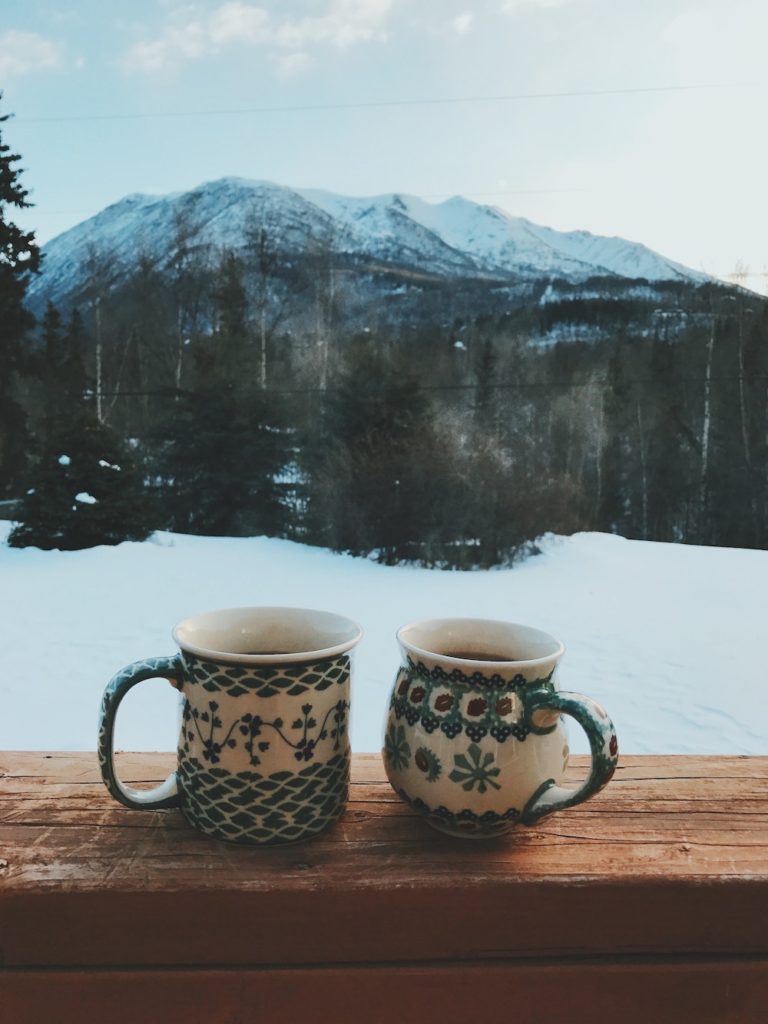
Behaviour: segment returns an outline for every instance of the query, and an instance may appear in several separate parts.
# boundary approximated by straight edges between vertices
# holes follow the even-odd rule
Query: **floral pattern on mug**
[[[455,769],[449,774],[449,779],[454,782],[461,783],[464,790],[469,791],[477,787],[479,793],[485,793],[489,785],[498,790],[502,788],[494,779],[500,775],[500,768],[493,766],[495,760],[494,756],[490,751],[483,754],[479,745],[472,743],[465,754],[454,755]]]
[[[408,768],[410,761],[411,749],[405,738],[405,730],[404,726],[392,723],[385,737],[385,757],[394,770],[402,770]]]
[[[442,766],[440,761],[436,754],[424,745],[417,750],[414,759],[415,765],[425,776],[427,781],[432,782],[436,780],[440,775],[442,771]]]

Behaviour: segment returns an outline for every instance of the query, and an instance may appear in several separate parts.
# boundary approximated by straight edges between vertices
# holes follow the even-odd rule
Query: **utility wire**
[[[753,83],[710,83],[712,84],[673,85],[611,89],[582,90],[432,98],[287,105],[269,105],[235,108],[223,108],[203,110],[159,111],[126,113],[86,114],[28,117],[17,117],[14,121],[29,124],[123,120],[168,119],[191,117],[215,117],[251,114],[295,113],[430,106],[441,106],[503,102],[515,102],[570,98],[583,98],[730,89],[760,88]]]
[[[518,390],[566,388],[570,389],[613,386],[612,381],[602,378],[588,381],[568,381],[518,382],[442,385],[419,384],[412,390],[442,392],[489,390]],[[665,386],[687,384],[711,383],[768,382],[768,376],[703,377],[670,378],[662,382]],[[149,391],[100,391],[101,397],[161,397],[166,398],[184,395],[195,395],[196,391],[185,391],[168,388]],[[338,386],[322,388],[271,388],[257,389],[259,394],[296,394],[300,395],[336,393],[344,389]],[[622,388],[633,385],[659,384],[658,380],[650,378],[642,379],[637,378],[615,382],[615,386]],[[89,397],[96,397],[97,391],[89,392]]]

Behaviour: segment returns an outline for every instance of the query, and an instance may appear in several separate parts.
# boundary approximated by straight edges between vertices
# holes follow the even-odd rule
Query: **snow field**
[[[614,719],[624,753],[768,754],[768,707],[762,651],[768,590],[768,553],[631,541],[599,533],[545,538],[540,554],[507,571],[444,572],[384,565],[270,538],[209,538],[157,533],[150,541],[71,552],[0,549],[0,748],[94,750],[97,711],[102,689],[113,673],[132,660],[173,652],[170,630],[177,620],[210,608],[265,604],[326,608],[352,617],[367,633],[357,650],[352,703],[352,741],[355,751],[378,751],[385,709],[398,660],[394,633],[400,625],[420,618],[446,616],[491,617],[530,624],[555,634],[568,648],[560,671],[560,687],[585,692],[603,703]],[[133,690],[120,709],[117,742],[124,749],[175,749],[178,696],[166,682],[154,680]],[[573,750],[585,751],[586,743],[575,725],[570,729]],[[0,538],[6,536],[11,524],[0,524]]]

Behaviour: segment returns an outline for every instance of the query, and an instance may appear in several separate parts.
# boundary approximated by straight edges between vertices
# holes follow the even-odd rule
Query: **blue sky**
[[[637,240],[698,269],[726,275],[740,262],[754,272],[768,271],[768,205],[766,191],[768,80],[764,57],[768,11],[764,0],[466,0],[226,0],[134,0],[132,4],[0,0],[0,83],[3,111],[17,115],[4,126],[4,137],[21,155],[36,206],[22,217],[42,242],[130,192],[179,191],[227,174],[361,195],[400,191],[437,199],[460,193],[559,229],[583,229]]]

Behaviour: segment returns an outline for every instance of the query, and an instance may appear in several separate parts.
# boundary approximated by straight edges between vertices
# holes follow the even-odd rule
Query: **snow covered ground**
[[[399,625],[422,617],[461,615],[501,618],[541,627],[564,640],[567,649],[560,676],[562,688],[583,691],[602,701],[615,721],[624,753],[768,753],[768,705],[763,641],[768,600],[768,552],[704,548],[630,541],[597,533],[545,539],[542,553],[509,571],[445,572],[386,566],[274,539],[204,538],[160,533],[149,541],[68,553],[10,549],[0,543],[0,748],[94,749],[97,709],[103,685],[116,670],[134,659],[173,652],[170,629],[177,620],[201,610],[240,605],[271,604],[328,608],[358,620],[367,632],[357,652],[351,735],[355,751],[377,751],[386,702],[398,659],[394,633]],[[177,695],[165,681],[152,681],[131,692],[120,712],[117,745],[129,749],[174,749]],[[586,745],[572,726],[573,748],[582,752]],[[1,541],[9,524],[0,524]]]

